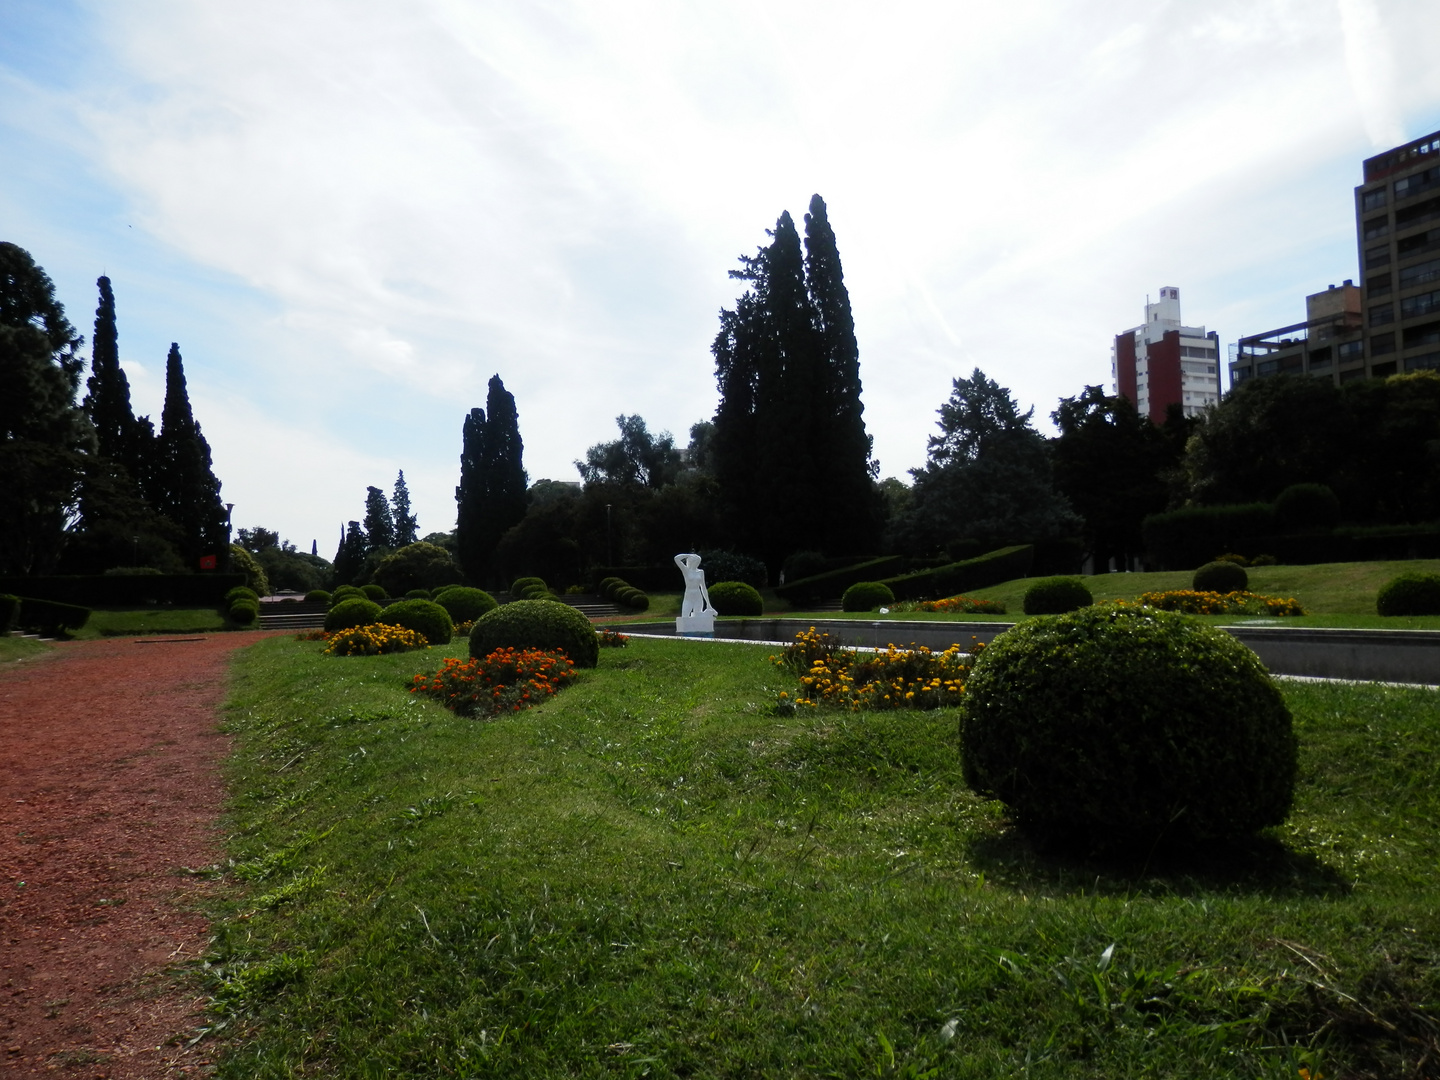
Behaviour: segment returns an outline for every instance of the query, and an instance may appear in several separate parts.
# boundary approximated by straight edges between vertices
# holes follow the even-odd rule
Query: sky
[[[840,249],[859,340],[866,420],[883,477],[919,466],[952,381],[978,367],[1034,411],[1042,431],[1059,399],[1110,381],[1109,346],[1163,284],[1179,287],[1185,323],[1219,331],[1222,343],[1304,319],[1304,295],[1357,278],[1353,201],[1363,158],[1440,128],[1440,5],[1430,0],[1044,0],[863,3],[715,0],[709,2],[261,0],[225,5],[167,0],[0,0],[0,238],[24,246],[49,273],[74,325],[90,337],[99,274],[114,281],[122,360],[137,413],[159,417],[168,344],[180,343],[193,404],[238,528],[262,525],[330,557],[344,521],[361,518],[367,484],[389,491],[403,469],[422,533],[453,529],[463,420],[497,373],[516,399],[529,477],[572,480],[588,446],[616,437],[615,416],[637,413],[681,442],[717,405],[710,343],[739,286],[727,274],[787,209],[799,220],[813,192],[825,197]]]

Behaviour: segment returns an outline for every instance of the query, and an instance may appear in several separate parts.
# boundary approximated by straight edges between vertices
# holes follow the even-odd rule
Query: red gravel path
[[[222,858],[216,823],[224,797],[218,766],[228,747],[216,724],[233,651],[258,639],[255,633],[226,633],[196,639],[122,639],[64,643],[38,659],[0,664],[0,1076],[15,1078],[67,1076],[119,1080],[197,1075],[208,1071],[205,1044],[187,1048],[179,1036],[200,1024],[201,999],[176,992],[171,970],[201,954],[208,941],[207,923],[194,909],[208,885],[184,869],[206,867]]]

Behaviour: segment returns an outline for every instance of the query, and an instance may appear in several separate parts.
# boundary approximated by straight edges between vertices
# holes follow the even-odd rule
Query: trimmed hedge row
[[[112,606],[118,607],[163,604],[192,607],[218,607],[229,589],[247,584],[245,574],[179,574],[35,576],[31,577],[13,576],[0,577],[0,592],[42,600],[95,607]]]
[[[20,628],[48,635],[55,635],[82,628],[92,613],[90,608],[71,604],[22,596],[17,598],[19,603],[15,622]]]
[[[847,588],[858,582],[880,580],[898,570],[903,569],[903,558],[899,556],[884,556],[863,561],[838,569],[815,575],[776,588],[775,592],[793,605],[815,601],[841,598]]]

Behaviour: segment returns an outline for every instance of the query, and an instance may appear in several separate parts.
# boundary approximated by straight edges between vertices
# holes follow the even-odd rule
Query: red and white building
[[[1168,405],[1179,404],[1188,417],[1219,401],[1221,391],[1218,332],[1182,325],[1178,287],[1161,287],[1159,301],[1146,303],[1144,324],[1117,335],[1112,346],[1112,376],[1114,392],[1132,401],[1140,414],[1159,424],[1164,422]]]

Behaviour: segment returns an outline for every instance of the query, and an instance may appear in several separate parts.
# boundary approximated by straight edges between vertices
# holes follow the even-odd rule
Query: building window
[[[1402,239],[1396,244],[1399,257],[1403,259],[1431,251],[1440,246],[1440,228],[1434,228]]]
[[[1405,359],[1405,367],[1407,371],[1422,370],[1433,370],[1440,369],[1440,352],[1432,352]]]
[[[1363,230],[1363,238],[1367,241],[1377,240],[1389,234],[1389,217],[1381,217],[1364,222]]]
[[[1368,212],[1377,209],[1386,205],[1387,190],[1383,188],[1363,193],[1361,197],[1362,212]]]
[[[1373,365],[1371,371],[1372,377],[1381,378],[1396,374],[1397,368],[1397,364],[1394,360],[1385,363]]]
[[[1338,348],[1338,355],[1340,363],[1347,363],[1363,358],[1363,342],[1356,340],[1340,344]]]
[[[1372,357],[1395,352],[1395,332],[1388,332],[1383,334],[1373,335],[1370,340],[1370,353]]]
[[[1404,331],[1404,347],[1408,349],[1431,344],[1440,344],[1440,321],[1409,328]]]
[[[1440,198],[1432,198],[1398,211],[1395,215],[1395,226],[1397,230],[1402,230],[1413,225],[1440,215]]]
[[[1392,287],[1392,274],[1387,273],[1380,275],[1376,275],[1367,282],[1368,294],[1373,297],[1390,292]]]
[[[1311,351],[1310,356],[1310,368],[1330,367],[1333,359],[1332,347],[1326,346]]]
[[[1365,372],[1363,368],[1358,368],[1341,372],[1339,378],[1340,382],[1344,383],[1365,377]]]
[[[1440,279],[1440,259],[1435,259],[1402,269],[1399,276],[1401,289],[1406,289]]]
[[[1385,246],[1367,250],[1365,254],[1365,269],[1371,269],[1389,264],[1391,260],[1389,247]]]
[[[1410,318],[1431,313],[1435,311],[1440,311],[1440,289],[1403,299],[1401,303],[1402,318]]]
[[[1440,164],[1417,174],[1394,181],[1394,188],[1397,201],[1416,195],[1440,184]]]
[[[1394,306],[1391,302],[1372,306],[1369,312],[1369,323],[1372,327],[1393,322],[1394,318]]]
[[[1273,374],[1278,370],[1278,361],[1273,359],[1261,361],[1256,365],[1256,372],[1257,376],[1263,376]]]

